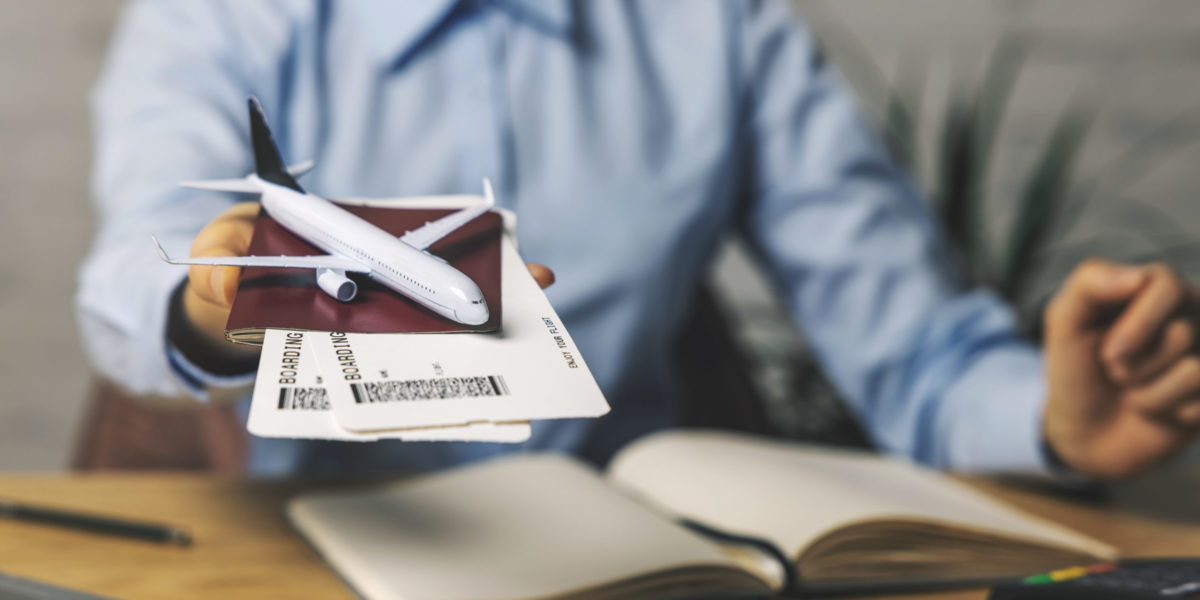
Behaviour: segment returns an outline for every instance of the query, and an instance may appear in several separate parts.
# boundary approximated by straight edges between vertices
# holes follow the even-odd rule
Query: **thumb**
[[[1094,326],[1112,313],[1113,308],[1130,300],[1144,284],[1148,276],[1147,268],[1114,263],[1093,258],[1083,263],[1073,271],[1046,310],[1046,333],[1080,331]]]
[[[231,305],[235,295],[241,271],[240,267],[230,266],[192,265],[189,269],[189,283],[199,298],[204,300],[227,308]],[[194,257],[219,257],[240,256],[246,252],[237,253],[235,249],[220,247],[213,247],[194,253]]]
[[[527,263],[527,267],[529,271],[541,288],[545,289],[552,285],[555,281],[555,273],[547,267],[543,265],[535,263]]]

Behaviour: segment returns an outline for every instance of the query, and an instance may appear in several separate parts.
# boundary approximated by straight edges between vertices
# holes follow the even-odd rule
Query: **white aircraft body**
[[[481,290],[469,277],[427,251],[434,243],[491,209],[495,202],[489,180],[483,180],[486,203],[461,210],[396,237],[328,200],[303,191],[293,178],[312,168],[311,163],[285,169],[258,102],[252,97],[249,101],[252,139],[257,171],[243,179],[182,182],[182,186],[210,190],[260,194],[262,206],[268,214],[291,232],[328,253],[322,256],[262,256],[174,259],[167,255],[155,237],[154,242],[162,259],[170,264],[314,269],[318,288],[339,301],[350,302],[357,294],[357,284],[346,276],[347,272],[362,273],[444,317],[468,325],[481,325],[489,319],[489,310]]]

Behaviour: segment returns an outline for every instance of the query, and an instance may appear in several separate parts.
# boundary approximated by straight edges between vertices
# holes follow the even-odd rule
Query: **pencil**
[[[33,522],[101,534],[161,543],[186,546],[191,544],[192,538],[186,529],[163,524],[140,522],[92,514],[40,507],[0,499],[0,517],[21,521]]]

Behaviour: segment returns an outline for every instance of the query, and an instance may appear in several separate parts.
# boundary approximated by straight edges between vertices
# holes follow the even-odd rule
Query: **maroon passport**
[[[314,270],[252,267],[243,269],[226,329],[226,337],[233,342],[261,345],[266,328],[365,333],[423,333],[484,332],[498,330],[502,314],[500,236],[504,227],[499,213],[489,211],[437,242],[429,250],[468,276],[480,287],[489,308],[490,319],[480,326],[469,326],[444,318],[363,274],[348,273],[358,285],[358,296],[350,302],[340,302],[323,292],[317,285]],[[321,255],[325,253],[289,231],[263,212],[256,223],[248,253],[260,256],[291,255]],[[397,236],[455,211],[442,209],[418,209],[345,206],[347,210]]]

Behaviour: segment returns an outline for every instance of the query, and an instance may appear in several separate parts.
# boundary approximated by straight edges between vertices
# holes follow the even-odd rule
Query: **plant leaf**
[[[1028,280],[1034,263],[1033,259],[1048,243],[1067,198],[1073,169],[1092,119],[1092,112],[1068,108],[1058,121],[1048,138],[1034,169],[1018,197],[1013,224],[1009,231],[1005,255],[995,279],[1002,294],[1010,298],[1016,297],[1023,289]]]
[[[986,236],[981,216],[984,212],[986,184],[993,145],[1025,58],[1024,44],[1016,38],[1008,37],[1000,43],[989,58],[982,83],[974,94],[957,93],[951,97],[943,124],[941,144],[938,150],[937,194],[939,210],[951,239],[962,249],[973,273],[977,276],[989,275]]]
[[[889,90],[886,106],[885,121],[891,148],[895,159],[899,164],[915,174],[918,168],[919,156],[919,139],[917,131],[924,87],[924,67],[914,60],[907,60],[899,67],[895,85]]]
[[[1009,35],[1001,40],[991,54],[984,78],[975,98],[975,117],[977,121],[976,150],[979,166],[977,184],[982,187],[985,183],[987,169],[1000,125],[1007,111],[1016,82],[1024,66],[1027,54],[1026,43],[1023,39]]]
[[[970,154],[973,150],[972,145],[967,141],[971,138],[967,104],[960,95],[951,96],[943,118],[940,143],[938,147],[937,192],[937,206],[950,237],[961,247],[965,249],[965,239],[968,235],[964,207],[964,183],[971,161]]]

